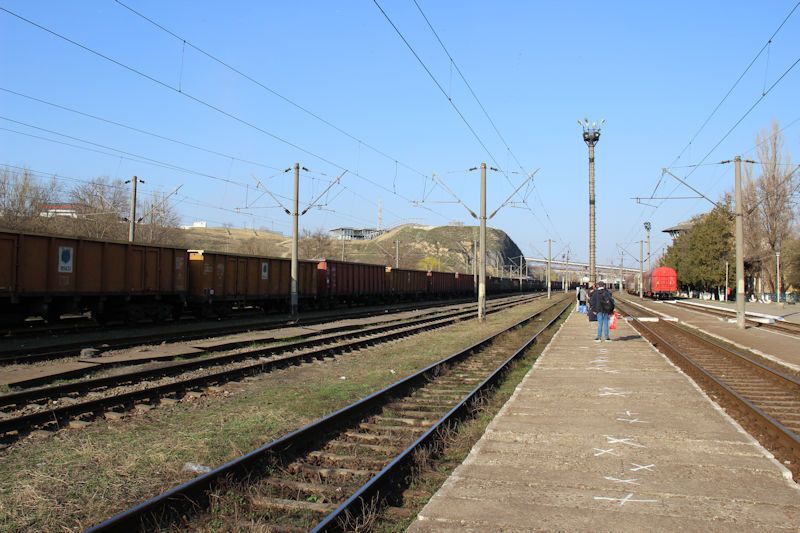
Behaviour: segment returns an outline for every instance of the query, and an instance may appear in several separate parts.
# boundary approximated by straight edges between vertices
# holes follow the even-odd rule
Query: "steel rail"
[[[679,349],[650,327],[634,317],[631,317],[637,329],[657,347],[664,350],[682,369],[694,379],[702,381],[742,410],[753,417],[759,428],[776,439],[781,446],[789,450],[795,464],[800,458],[800,437],[795,433],[726,383],[723,378],[719,378],[705,368],[690,355]],[[670,328],[676,328],[696,341],[717,351],[722,351],[727,356],[744,363],[753,370],[795,389],[800,389],[800,380],[764,365],[748,357],[730,350],[710,340],[703,338],[692,332],[671,323],[661,321]],[[623,308],[626,302],[621,302]]]
[[[59,426],[64,421],[85,413],[101,413],[115,407],[125,407],[141,400],[151,401],[169,395],[229,381],[239,377],[258,374],[316,359],[322,359],[346,351],[364,348],[379,342],[386,342],[421,332],[436,329],[450,325],[472,314],[473,310],[465,310],[441,319],[416,319],[411,325],[407,323],[374,327],[385,332],[377,332],[378,337],[371,337],[366,334],[355,340],[273,359],[253,363],[240,367],[115,395],[0,420],[0,435],[8,435],[13,432],[27,431],[33,427],[55,424]],[[230,363],[238,359],[248,359],[293,350],[291,345],[256,349],[247,352],[207,359],[187,361],[165,367],[132,374],[140,378],[145,377],[164,376],[165,371],[183,372],[207,366]],[[120,375],[90,380],[92,387],[119,385]],[[57,386],[60,392],[78,390],[86,381]],[[514,302],[498,303],[490,312],[496,312],[518,304]],[[318,343],[326,338],[295,342],[294,347],[314,342]],[[16,398],[24,397],[27,391],[17,393]],[[7,403],[9,394],[0,398]]]
[[[316,312],[303,316],[297,321],[292,321],[288,316],[278,319],[249,320],[242,324],[213,326],[208,323],[201,323],[202,329],[193,329],[186,331],[151,333],[119,337],[115,339],[99,338],[69,341],[59,345],[49,345],[31,348],[20,347],[0,350],[0,365],[46,361],[77,355],[82,349],[104,344],[111,348],[118,349],[155,342],[160,343],[164,341],[173,342],[201,339],[213,335],[224,335],[250,331],[254,329],[267,330],[300,325],[314,325],[344,318],[360,318],[387,313],[387,308],[373,309],[367,310],[347,310],[339,309],[324,314]],[[451,300],[427,301],[405,304],[390,308],[389,313],[405,312],[409,310],[462,305],[472,303],[472,297]],[[517,295],[504,295],[493,295],[493,299],[513,298]],[[164,327],[175,328],[181,326],[180,322],[164,324]],[[231,317],[231,320],[248,320],[240,317]],[[152,324],[145,327],[154,327]]]
[[[105,377],[91,378],[75,382],[16,391],[0,395],[0,407],[23,404],[46,399],[53,399],[77,393],[84,393],[94,389],[121,386],[145,379],[165,377],[205,367],[227,364],[257,357],[279,355],[283,353],[329,342],[333,339],[342,340],[349,338],[357,338],[443,319],[459,318],[475,311],[469,310],[445,311],[437,315],[433,313],[392,323],[367,326],[355,326],[349,325],[330,329],[323,332],[315,332],[297,336],[300,340],[285,342],[276,346],[247,349],[233,354],[214,356],[201,359],[200,357],[219,351],[235,349],[252,344],[252,341],[235,341],[198,353],[191,361],[169,362],[160,367],[123,373]],[[42,383],[95,372],[114,365],[104,365],[25,381],[25,384]],[[495,303],[491,309],[503,309],[509,306],[536,299],[535,298]],[[265,339],[259,342],[265,344],[281,341],[278,339]],[[143,364],[149,360],[135,360],[135,364]],[[342,336],[341,332],[349,332]]]
[[[180,517],[186,512],[194,512],[209,505],[209,492],[221,483],[247,478],[257,467],[267,465],[271,459],[277,456],[295,455],[307,450],[326,435],[340,432],[394,398],[403,397],[423,384],[440,369],[465,358],[490,344],[503,333],[529,322],[559,304],[556,303],[531,315],[498,333],[490,335],[466,348],[455,353],[354,403],[216,468],[210,472],[196,477],[87,529],[85,533],[137,531],[151,520]],[[344,504],[334,511],[337,516],[346,511],[353,511],[371,491],[379,489],[389,476],[408,460],[411,452],[407,449],[384,468]],[[445,416],[449,418],[463,412],[466,404],[463,400]],[[414,443],[418,446],[430,440],[435,432],[427,431]],[[495,381],[499,372],[494,372],[484,383]],[[562,314],[571,306],[571,299],[558,314]],[[525,343],[530,345],[534,338]],[[513,354],[517,356],[522,352],[518,351]],[[474,390],[469,396],[474,397]]]
[[[450,423],[467,417],[471,402],[483,392],[497,383],[511,364],[520,357],[535,343],[540,335],[554,324],[571,306],[571,300],[550,320],[528,339],[525,343],[506,359],[487,377],[413,443],[398,455],[392,461],[317,525],[311,532],[333,532],[342,531],[341,520],[344,516],[361,514],[363,506],[373,501],[381,495],[391,491],[391,485],[397,482],[398,478],[406,473],[413,462],[413,453],[435,439],[439,431]],[[554,304],[546,310],[558,305]]]

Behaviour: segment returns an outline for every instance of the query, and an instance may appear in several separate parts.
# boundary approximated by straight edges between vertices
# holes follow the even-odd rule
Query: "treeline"
[[[800,289],[800,210],[798,206],[798,193],[800,189],[800,173],[792,163],[790,155],[783,147],[784,142],[778,122],[774,122],[769,131],[763,131],[756,136],[757,156],[755,165],[743,164],[743,223],[747,292],[776,292],[778,284],[777,273],[777,260],[780,253],[782,291]],[[735,216],[732,191],[727,193],[712,211],[693,218],[691,228],[675,238],[661,259],[661,264],[675,268],[682,287],[705,291],[713,291],[725,286],[725,263],[729,265],[729,283],[732,288],[735,284]]]
[[[111,240],[127,240],[129,227],[130,187],[124,181],[101,177],[79,182],[70,187],[55,178],[41,180],[26,170],[17,170],[0,167],[0,228],[12,230]],[[154,193],[137,202],[137,220],[136,241],[143,243],[182,246],[182,237],[179,227],[179,217],[164,194]]]

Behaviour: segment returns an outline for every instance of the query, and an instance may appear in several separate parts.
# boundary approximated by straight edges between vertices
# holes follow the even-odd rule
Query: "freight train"
[[[143,320],[159,321],[178,318],[185,312],[208,318],[222,316],[237,308],[252,307],[269,312],[286,310],[290,297],[291,260],[284,258],[254,256],[112,241],[105,241],[16,232],[0,231],[0,324],[20,323],[30,316],[57,322],[63,314],[90,313],[97,322],[122,321],[133,323]],[[473,275],[467,274],[390,268],[386,266],[331,260],[314,261],[300,260],[298,267],[298,290],[301,309],[402,301],[465,297],[474,292]],[[520,292],[520,280],[490,277],[487,281],[487,293]],[[541,282],[522,280],[524,291],[541,290]]]
[[[662,266],[644,274],[643,287],[643,295],[648,298],[655,299],[671,299],[677,297],[678,287],[677,274],[675,270],[669,267]],[[639,294],[634,290],[628,290],[632,294]]]

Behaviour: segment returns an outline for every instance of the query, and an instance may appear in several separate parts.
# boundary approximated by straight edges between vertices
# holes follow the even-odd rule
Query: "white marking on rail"
[[[608,435],[605,435],[608,444],[624,444],[629,446],[641,448],[645,448],[647,446],[634,442],[632,442],[633,438],[619,438]]]
[[[646,465],[642,465],[635,463],[630,463],[635,467],[630,469],[629,470],[634,472],[642,470],[653,472],[653,468],[657,465],[653,464]]]
[[[627,484],[634,485],[640,485],[640,483],[637,483],[638,479],[637,478],[627,479],[621,479],[611,476],[604,476],[604,479],[617,483]]]
[[[601,496],[602,497],[595,496],[594,499],[597,500],[606,500],[615,502],[619,502],[620,507],[627,503],[633,502],[650,503],[654,503],[658,500],[653,500],[633,499],[634,493],[630,493],[622,498],[605,497]]]
[[[593,450],[598,453],[594,453],[595,457],[607,454],[609,455],[618,456],[620,455],[616,453],[614,448],[606,449],[597,448],[593,448]]]

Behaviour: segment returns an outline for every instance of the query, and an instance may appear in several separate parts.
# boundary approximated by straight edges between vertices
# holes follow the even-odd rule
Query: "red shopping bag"
[[[615,330],[616,328],[617,323],[618,315],[615,311],[610,317],[609,324],[609,329],[611,330]]]

